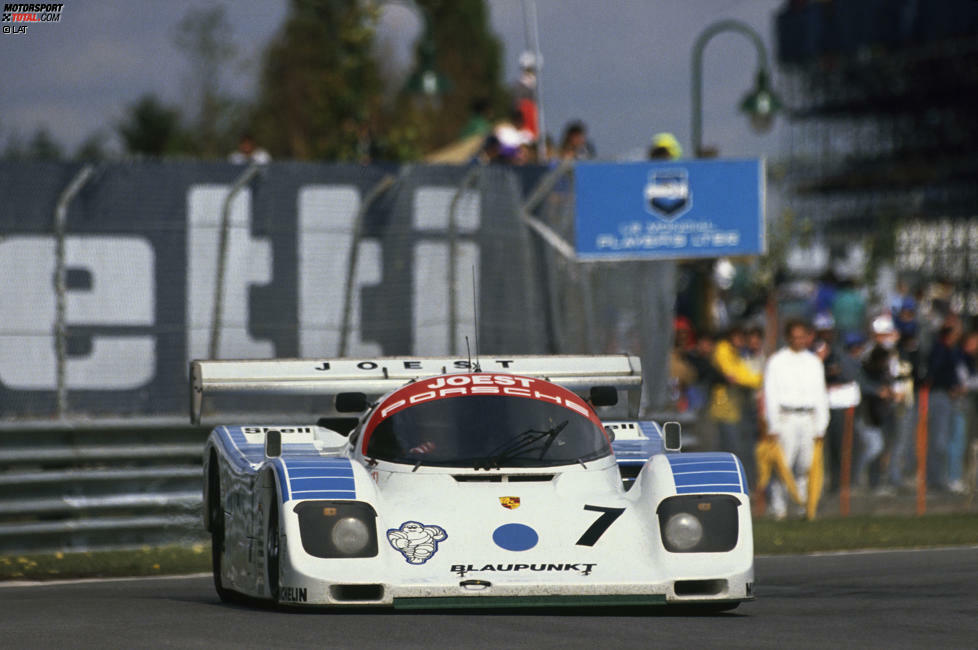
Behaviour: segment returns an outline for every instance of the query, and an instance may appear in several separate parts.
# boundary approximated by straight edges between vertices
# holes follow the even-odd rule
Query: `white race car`
[[[299,605],[416,608],[693,604],[710,609],[729,609],[753,597],[752,521],[744,471],[736,456],[725,453],[678,453],[677,426],[630,420],[601,421],[596,411],[613,406],[623,390],[635,418],[642,375],[637,357],[621,356],[517,356],[483,360],[481,370],[466,361],[414,357],[355,360],[194,361],[191,365],[192,420],[199,421],[205,395],[223,392],[333,395],[336,413],[360,413],[350,431],[320,426],[217,426],[209,436],[204,455],[205,525],[212,535],[214,584],[222,600],[241,595]]]

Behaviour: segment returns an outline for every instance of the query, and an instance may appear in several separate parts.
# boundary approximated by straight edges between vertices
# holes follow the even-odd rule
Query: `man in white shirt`
[[[812,463],[816,440],[824,436],[829,420],[828,398],[822,361],[807,349],[813,340],[813,332],[807,324],[799,320],[790,320],[785,327],[786,346],[771,356],[766,365],[764,375],[764,405],[769,434],[776,437],[785,457],[786,463],[794,475],[799,494],[804,499],[808,492],[808,474]],[[770,504],[772,513],[779,520],[787,515],[786,487],[779,479],[772,483]]]

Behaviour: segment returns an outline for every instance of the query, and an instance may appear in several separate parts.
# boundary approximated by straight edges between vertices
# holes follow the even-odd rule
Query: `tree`
[[[88,135],[79,145],[74,154],[74,159],[86,162],[100,162],[109,158],[109,154],[106,149],[105,143],[106,137],[104,133],[99,130]]]
[[[413,5],[427,18],[435,53],[434,67],[450,81],[451,91],[436,102],[426,102],[402,87],[385,98],[381,66],[374,53],[375,33],[381,5],[395,0],[290,0],[289,14],[281,32],[265,53],[258,100],[251,127],[259,142],[278,158],[357,160],[378,157],[389,160],[414,159],[457,138],[475,99],[487,99],[497,115],[505,113],[509,98],[501,79],[501,45],[489,28],[485,0],[396,0],[400,4]],[[418,62],[427,43],[423,29],[416,45]]]
[[[442,146],[457,138],[460,130],[469,117],[470,108],[475,100],[487,100],[497,118],[507,114],[510,99],[502,78],[502,44],[489,28],[488,14],[484,0],[417,0],[417,4],[427,12],[430,19],[435,49],[435,67],[451,82],[451,89],[438,104],[424,111],[431,126],[424,148],[428,150]],[[421,61],[423,43],[419,40],[416,58]]]
[[[41,127],[36,130],[28,142],[26,150],[26,157],[32,159],[36,160],[57,161],[63,159],[63,153],[61,145],[55,140],[46,127]]]
[[[195,152],[206,158],[222,157],[234,144],[233,125],[233,101],[226,96],[222,90],[223,71],[234,59],[237,49],[233,42],[232,29],[222,5],[207,9],[190,8],[178,23],[174,32],[174,43],[187,57],[192,67],[191,84],[191,95],[199,102],[192,112],[192,133]]]
[[[259,142],[276,157],[304,159],[352,160],[357,159],[364,128],[380,106],[380,80],[376,64],[370,55],[377,15],[376,8],[357,0],[292,0],[284,27],[265,53],[253,130]]]
[[[146,94],[126,109],[126,118],[115,128],[125,144],[127,152],[156,157],[187,152],[187,140],[181,125],[181,116],[177,109],[167,106],[153,94]]]

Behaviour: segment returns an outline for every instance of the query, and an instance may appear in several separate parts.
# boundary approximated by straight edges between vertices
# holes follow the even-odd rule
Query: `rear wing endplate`
[[[190,362],[190,418],[195,425],[200,422],[205,395],[240,392],[288,395],[333,395],[343,392],[362,392],[373,399],[416,379],[469,370],[470,362],[463,359],[434,357],[383,357],[379,358],[357,359],[198,360]],[[536,377],[550,381],[578,393],[586,393],[594,386],[611,386],[628,392],[629,410],[637,412],[642,380],[640,358],[629,355],[565,355],[549,356],[513,355],[504,357],[483,358],[480,362],[482,372],[499,372]]]

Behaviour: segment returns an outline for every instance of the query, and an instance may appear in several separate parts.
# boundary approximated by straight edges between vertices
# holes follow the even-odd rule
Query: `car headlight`
[[[727,552],[736,547],[739,537],[739,524],[738,511],[741,502],[734,495],[715,494],[676,495],[665,499],[657,507],[661,538],[664,547],[668,552],[679,553]]]
[[[335,522],[330,535],[333,546],[344,555],[354,555],[362,551],[370,543],[370,535],[368,527],[363,520],[353,517],[345,517]]]
[[[690,513],[681,512],[671,516],[665,526],[664,533],[667,543],[678,551],[688,551],[701,542],[703,535],[703,526],[699,519]]]
[[[370,504],[354,501],[338,501],[312,500],[302,502],[296,505],[294,511],[298,515],[299,531],[302,545],[305,552],[312,556],[320,558],[354,558],[375,557],[378,553],[376,525],[376,512]]]

